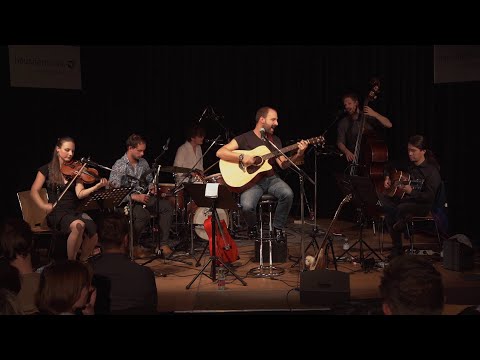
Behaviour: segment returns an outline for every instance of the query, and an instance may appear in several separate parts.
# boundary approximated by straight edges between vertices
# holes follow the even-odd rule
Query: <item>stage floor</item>
[[[347,303],[331,305],[305,305],[300,300],[300,274],[303,267],[294,264],[293,258],[283,263],[273,263],[286,271],[282,274],[273,278],[259,278],[247,276],[249,270],[258,266],[258,262],[253,262],[255,253],[254,241],[245,239],[236,239],[241,258],[233,264],[235,273],[247,283],[246,287],[229,272],[224,290],[219,290],[216,282],[202,274],[186,289],[205,264],[209,259],[208,251],[202,258],[200,267],[195,267],[196,260],[201,256],[201,246],[207,242],[194,240],[195,256],[182,252],[175,253],[174,260],[156,259],[147,264],[157,274],[156,281],[158,292],[158,312],[165,313],[243,312],[251,313],[268,311],[283,312],[300,312],[309,311],[339,314],[381,314],[380,294],[378,289],[384,264],[383,259],[388,255],[391,244],[389,236],[385,233],[383,244],[381,234],[377,231],[375,235],[371,225],[363,229],[362,236],[365,262],[359,261],[360,253],[360,227],[354,223],[343,221],[337,221],[334,228],[340,228],[343,236],[332,236],[335,257],[342,255],[345,235],[350,246],[357,242],[337,263],[338,271],[349,273],[350,285],[350,299]],[[477,255],[474,269],[467,272],[458,272],[445,269],[435,238],[417,233],[416,242],[427,243],[418,247],[429,251],[427,256],[442,274],[446,290],[446,301],[445,314],[456,314],[469,305],[480,304],[480,268]],[[313,237],[315,226],[309,222],[303,225],[291,222],[288,227],[288,256],[293,257],[301,255],[303,228],[303,245],[305,249],[313,241],[321,244],[331,219],[317,219],[317,235]],[[308,254],[314,255],[313,246],[309,247]],[[148,258],[135,260],[141,264],[145,262]],[[328,269],[334,270],[333,262],[330,262]],[[210,274],[210,264],[204,273]],[[409,241],[404,239],[404,246],[409,245]],[[376,253],[371,253],[369,247]]]

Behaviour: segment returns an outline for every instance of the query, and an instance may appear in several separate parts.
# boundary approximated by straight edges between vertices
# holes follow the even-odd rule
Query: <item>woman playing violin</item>
[[[47,222],[50,227],[58,230],[62,233],[68,234],[67,245],[67,255],[69,260],[76,260],[76,256],[81,247],[80,261],[85,261],[93,251],[98,241],[97,228],[96,224],[88,214],[75,211],[80,199],[84,199],[97,190],[108,185],[107,179],[103,178],[93,187],[85,188],[82,178],[83,172],[73,180],[76,173],[73,169],[85,171],[81,166],[65,166],[71,164],[75,150],[75,141],[70,137],[63,137],[58,140],[53,152],[52,159],[49,163],[39,168],[31,189],[31,195],[36,204],[47,212]],[[46,184],[49,202],[45,204],[40,195],[40,189]],[[64,192],[70,181],[75,181],[68,189]]]

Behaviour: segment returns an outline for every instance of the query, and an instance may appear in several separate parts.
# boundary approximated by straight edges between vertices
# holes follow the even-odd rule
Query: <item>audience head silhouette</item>
[[[90,299],[88,299],[90,288],[92,275],[88,267],[80,262],[70,260],[60,263],[56,263],[45,268],[41,275],[39,287],[37,295],[37,306],[41,313],[50,314],[73,314],[77,310],[82,310]]]
[[[126,217],[118,214],[112,214],[104,218],[104,219],[100,226],[100,241],[105,251],[108,251],[112,249],[127,249],[129,227],[128,222]]]
[[[383,276],[381,280],[380,291],[383,298],[383,312],[388,315],[439,315],[442,313],[444,304],[444,290],[441,275],[427,259],[417,256],[407,255],[394,258],[384,270]]]

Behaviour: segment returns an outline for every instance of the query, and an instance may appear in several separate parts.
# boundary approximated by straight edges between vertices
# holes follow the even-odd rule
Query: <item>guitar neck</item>
[[[296,143],[291,145],[290,145],[281,149],[279,150],[281,151],[275,150],[270,153],[263,155],[262,157],[265,161],[271,159],[269,158],[277,157],[283,154],[280,153],[286,153],[297,149],[298,147],[298,143]],[[309,145],[310,144],[315,141],[319,137],[307,139],[306,141]]]

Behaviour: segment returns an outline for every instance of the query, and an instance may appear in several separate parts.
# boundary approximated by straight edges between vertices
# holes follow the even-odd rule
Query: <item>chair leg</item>
[[[55,247],[56,238],[55,233],[53,233],[51,234],[50,245],[47,253],[47,257],[49,260],[53,259],[54,255]]]
[[[410,243],[410,254],[413,254],[414,252],[414,243],[413,234],[410,230],[410,226],[408,221],[405,222],[406,226],[407,236],[408,236]],[[413,222],[412,225],[413,227]]]
[[[437,223],[438,222],[434,221],[435,227],[437,238],[439,245],[441,251],[442,249],[442,244]]]

